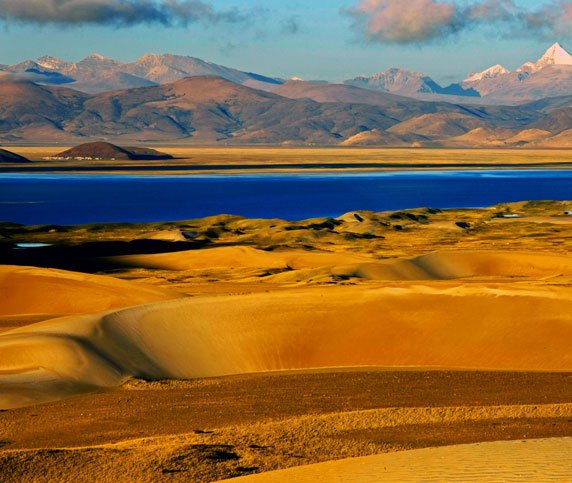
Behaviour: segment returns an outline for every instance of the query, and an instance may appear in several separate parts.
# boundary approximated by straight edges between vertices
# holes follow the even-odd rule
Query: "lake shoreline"
[[[405,171],[441,171],[524,170],[532,171],[545,170],[567,170],[572,169],[572,163],[555,163],[515,164],[507,163],[494,165],[479,163],[472,164],[462,163],[440,164],[412,163],[408,164],[382,163],[278,164],[267,165],[257,164],[233,165],[172,165],[158,166],[121,164],[112,166],[100,165],[81,166],[77,165],[39,166],[22,165],[18,166],[0,166],[0,174],[32,173],[37,174],[137,174],[158,175],[173,173],[184,175],[197,174],[269,174],[273,173],[282,174],[333,174],[367,173]]]
[[[0,164],[0,173],[25,172],[57,172],[64,173],[83,172],[88,173],[115,172],[159,174],[165,172],[175,172],[183,174],[211,172],[232,172],[238,174],[244,172],[343,172],[347,170],[366,171],[370,170],[453,169],[537,169],[572,168],[572,150],[468,149],[428,149],[394,148],[285,147],[233,147],[225,146],[213,147],[171,146],[165,144],[152,146],[172,156],[173,160],[147,161],[130,161],[89,159],[79,160],[48,160],[70,146],[11,146],[11,150],[32,162],[24,164]]]

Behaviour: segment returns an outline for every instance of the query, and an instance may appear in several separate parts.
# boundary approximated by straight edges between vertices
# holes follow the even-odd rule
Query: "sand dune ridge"
[[[8,332],[0,336],[0,406],[10,407],[29,403],[29,396],[19,397],[18,374],[27,380],[39,369],[43,375],[37,382],[43,387],[39,398],[47,400],[61,397],[50,388],[50,384],[74,381],[83,385],[112,386],[131,376],[151,379],[204,377],[276,370],[342,366],[429,366],[529,370],[572,370],[572,301],[566,288],[544,287],[460,286],[430,287],[414,284],[400,287],[334,287],[327,291],[308,289],[240,296],[191,298],[157,303],[96,315],[75,316],[44,322]]]

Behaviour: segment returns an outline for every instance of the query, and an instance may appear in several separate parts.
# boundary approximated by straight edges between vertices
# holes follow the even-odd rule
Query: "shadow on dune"
[[[209,244],[210,240],[176,242],[157,240],[142,239],[130,241],[113,241],[91,242],[74,245],[58,245],[35,248],[16,249],[14,244],[8,243],[0,244],[0,265],[16,265],[63,269],[90,273],[124,268],[127,266],[119,260],[111,259],[114,257],[137,254],[152,254],[185,251],[199,248],[203,248]]]

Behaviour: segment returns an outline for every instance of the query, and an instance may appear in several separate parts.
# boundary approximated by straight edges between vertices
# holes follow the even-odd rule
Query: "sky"
[[[445,84],[463,79],[470,71],[479,71],[499,62],[512,70],[528,60],[535,60],[556,40],[572,50],[572,2],[555,0],[278,0],[0,0],[0,64],[11,64],[47,54],[76,62],[94,51],[121,61],[131,61],[148,52],[188,55],[239,69],[282,78],[295,76],[310,80],[340,81],[362,74],[370,75],[392,67],[400,67],[422,72]]]

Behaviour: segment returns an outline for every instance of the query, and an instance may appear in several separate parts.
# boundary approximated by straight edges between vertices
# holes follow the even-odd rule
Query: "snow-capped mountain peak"
[[[515,71],[518,72],[531,72],[535,70],[536,70],[536,64],[532,62],[526,62]]]
[[[537,64],[552,65],[572,65],[572,57],[559,43],[555,43],[549,48],[537,63]]]
[[[527,62],[520,67],[516,72],[535,72],[551,65],[572,65],[572,56],[557,42],[551,46],[536,63]]]
[[[510,71],[500,64],[497,64],[481,72],[475,72],[470,74],[465,80],[465,82],[471,82],[480,81],[484,79],[489,79],[498,77],[502,75],[510,74]]]

